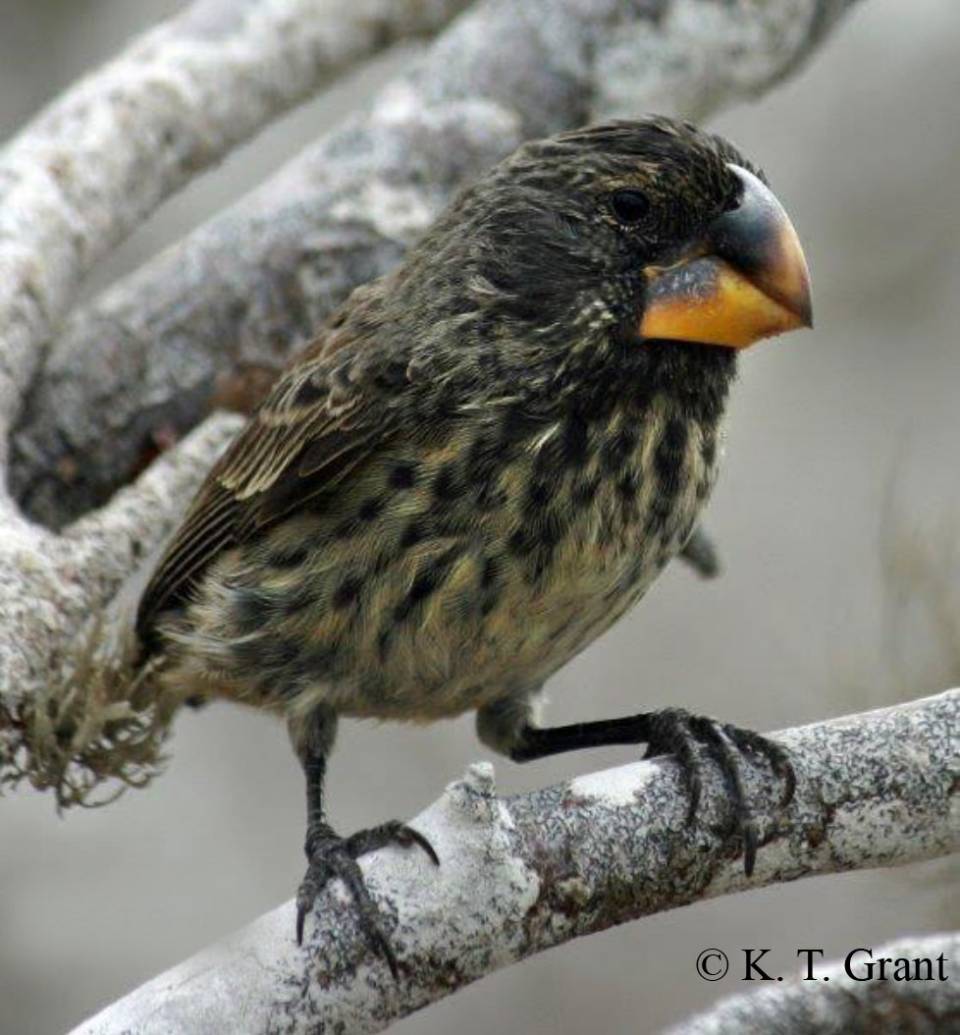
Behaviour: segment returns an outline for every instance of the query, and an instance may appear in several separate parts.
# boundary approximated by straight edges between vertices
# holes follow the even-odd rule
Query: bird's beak
[[[729,167],[744,184],[739,206],[722,214],[710,226],[705,236],[686,249],[680,260],[666,267],[647,268],[647,300],[639,331],[644,339],[667,339],[742,348],[763,338],[812,325],[809,276],[806,261],[794,227],[777,198],[755,175],[731,163]]]

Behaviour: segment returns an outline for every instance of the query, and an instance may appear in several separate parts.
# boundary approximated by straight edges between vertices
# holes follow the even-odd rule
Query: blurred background
[[[724,575],[708,584],[674,564],[635,612],[552,681],[550,722],[613,716],[670,702],[766,731],[881,705],[960,683],[960,256],[960,7],[955,0],[866,0],[800,75],[754,104],[730,111],[713,123],[765,167],[804,240],[814,279],[817,330],[758,348],[746,358],[731,410],[726,465],[705,523],[722,551]],[[0,1034],[47,1035],[65,1030],[121,994],[291,896],[302,875],[302,779],[282,728],[263,717],[218,704],[180,719],[168,772],[145,791],[131,792],[107,809],[56,816],[52,798],[25,789],[0,803]],[[900,869],[820,878],[695,905],[568,945],[500,973],[395,1026],[398,1033],[565,1032],[653,1032],[742,987],[734,978],[706,985],[694,973],[701,948],[770,947],[772,959],[793,973],[796,947],[823,947],[828,958],[902,934],[960,926],[960,867],[955,860]],[[6,136],[79,74],[112,54],[130,35],[183,6],[173,0],[3,0],[0,39],[0,137]],[[329,782],[333,821],[344,832],[395,815],[412,816],[484,752],[469,717],[423,730],[344,722]],[[97,273],[90,290],[124,273],[262,178],[410,57],[401,51],[377,62],[270,130],[168,205]],[[611,750],[519,767],[496,759],[499,789],[506,794],[630,760],[630,750]]]

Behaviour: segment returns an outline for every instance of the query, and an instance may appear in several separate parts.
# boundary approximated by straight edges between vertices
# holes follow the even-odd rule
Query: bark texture
[[[48,341],[72,303],[84,274],[164,200],[280,113],[300,101],[350,65],[400,38],[433,33],[467,4],[464,0],[291,0],[200,0],[137,40],[114,60],[76,84],[17,135],[0,153],[0,332],[0,426],[4,443]]]
[[[525,795],[500,800],[494,793],[492,767],[479,763],[411,823],[432,842],[442,860],[438,871],[419,853],[390,848],[362,859],[366,879],[390,924],[402,976],[395,984],[385,963],[371,955],[340,882],[326,890],[310,920],[304,949],[294,944],[294,902],[286,903],[237,934],[144,985],[77,1028],[73,1035],[270,1032],[291,1034],[324,1031],[374,1032],[500,967],[582,935],[699,900],[810,875],[899,864],[946,854],[960,849],[960,689],[893,708],[827,721],[776,735],[793,753],[798,779],[795,802],[779,810],[766,772],[752,772],[747,790],[758,803],[762,845],[753,879],[746,879],[722,780],[713,770],[704,784],[702,812],[693,826],[685,826],[686,800],[675,761],[644,762],[590,775]],[[934,1016],[958,1016],[957,981],[923,996],[865,984],[860,991],[779,987],[764,1000],[735,1000],[678,1032],[781,1032],[912,1030],[880,1026],[814,1028],[811,1017],[856,1018],[861,1007],[888,1011],[929,1009]]]

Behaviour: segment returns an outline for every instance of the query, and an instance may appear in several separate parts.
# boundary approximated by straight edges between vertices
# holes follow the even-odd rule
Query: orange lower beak
[[[736,166],[730,166],[744,184],[740,205],[715,219],[704,239],[689,248],[687,256],[671,266],[647,269],[647,297],[639,332],[644,339],[678,340],[737,348],[745,347],[763,338],[812,325],[809,277],[806,261],[794,227],[776,197],[756,176]]]

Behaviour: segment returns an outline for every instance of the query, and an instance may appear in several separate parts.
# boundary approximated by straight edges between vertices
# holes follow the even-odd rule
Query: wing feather
[[[138,632],[149,643],[153,623],[161,612],[183,605],[208,566],[225,550],[251,539],[307,501],[332,489],[398,427],[381,379],[365,376],[377,351],[357,341],[343,342],[345,328],[334,328],[326,338],[318,339],[278,381],[254,415],[209,474],[158,565],[141,599],[137,622]]]

